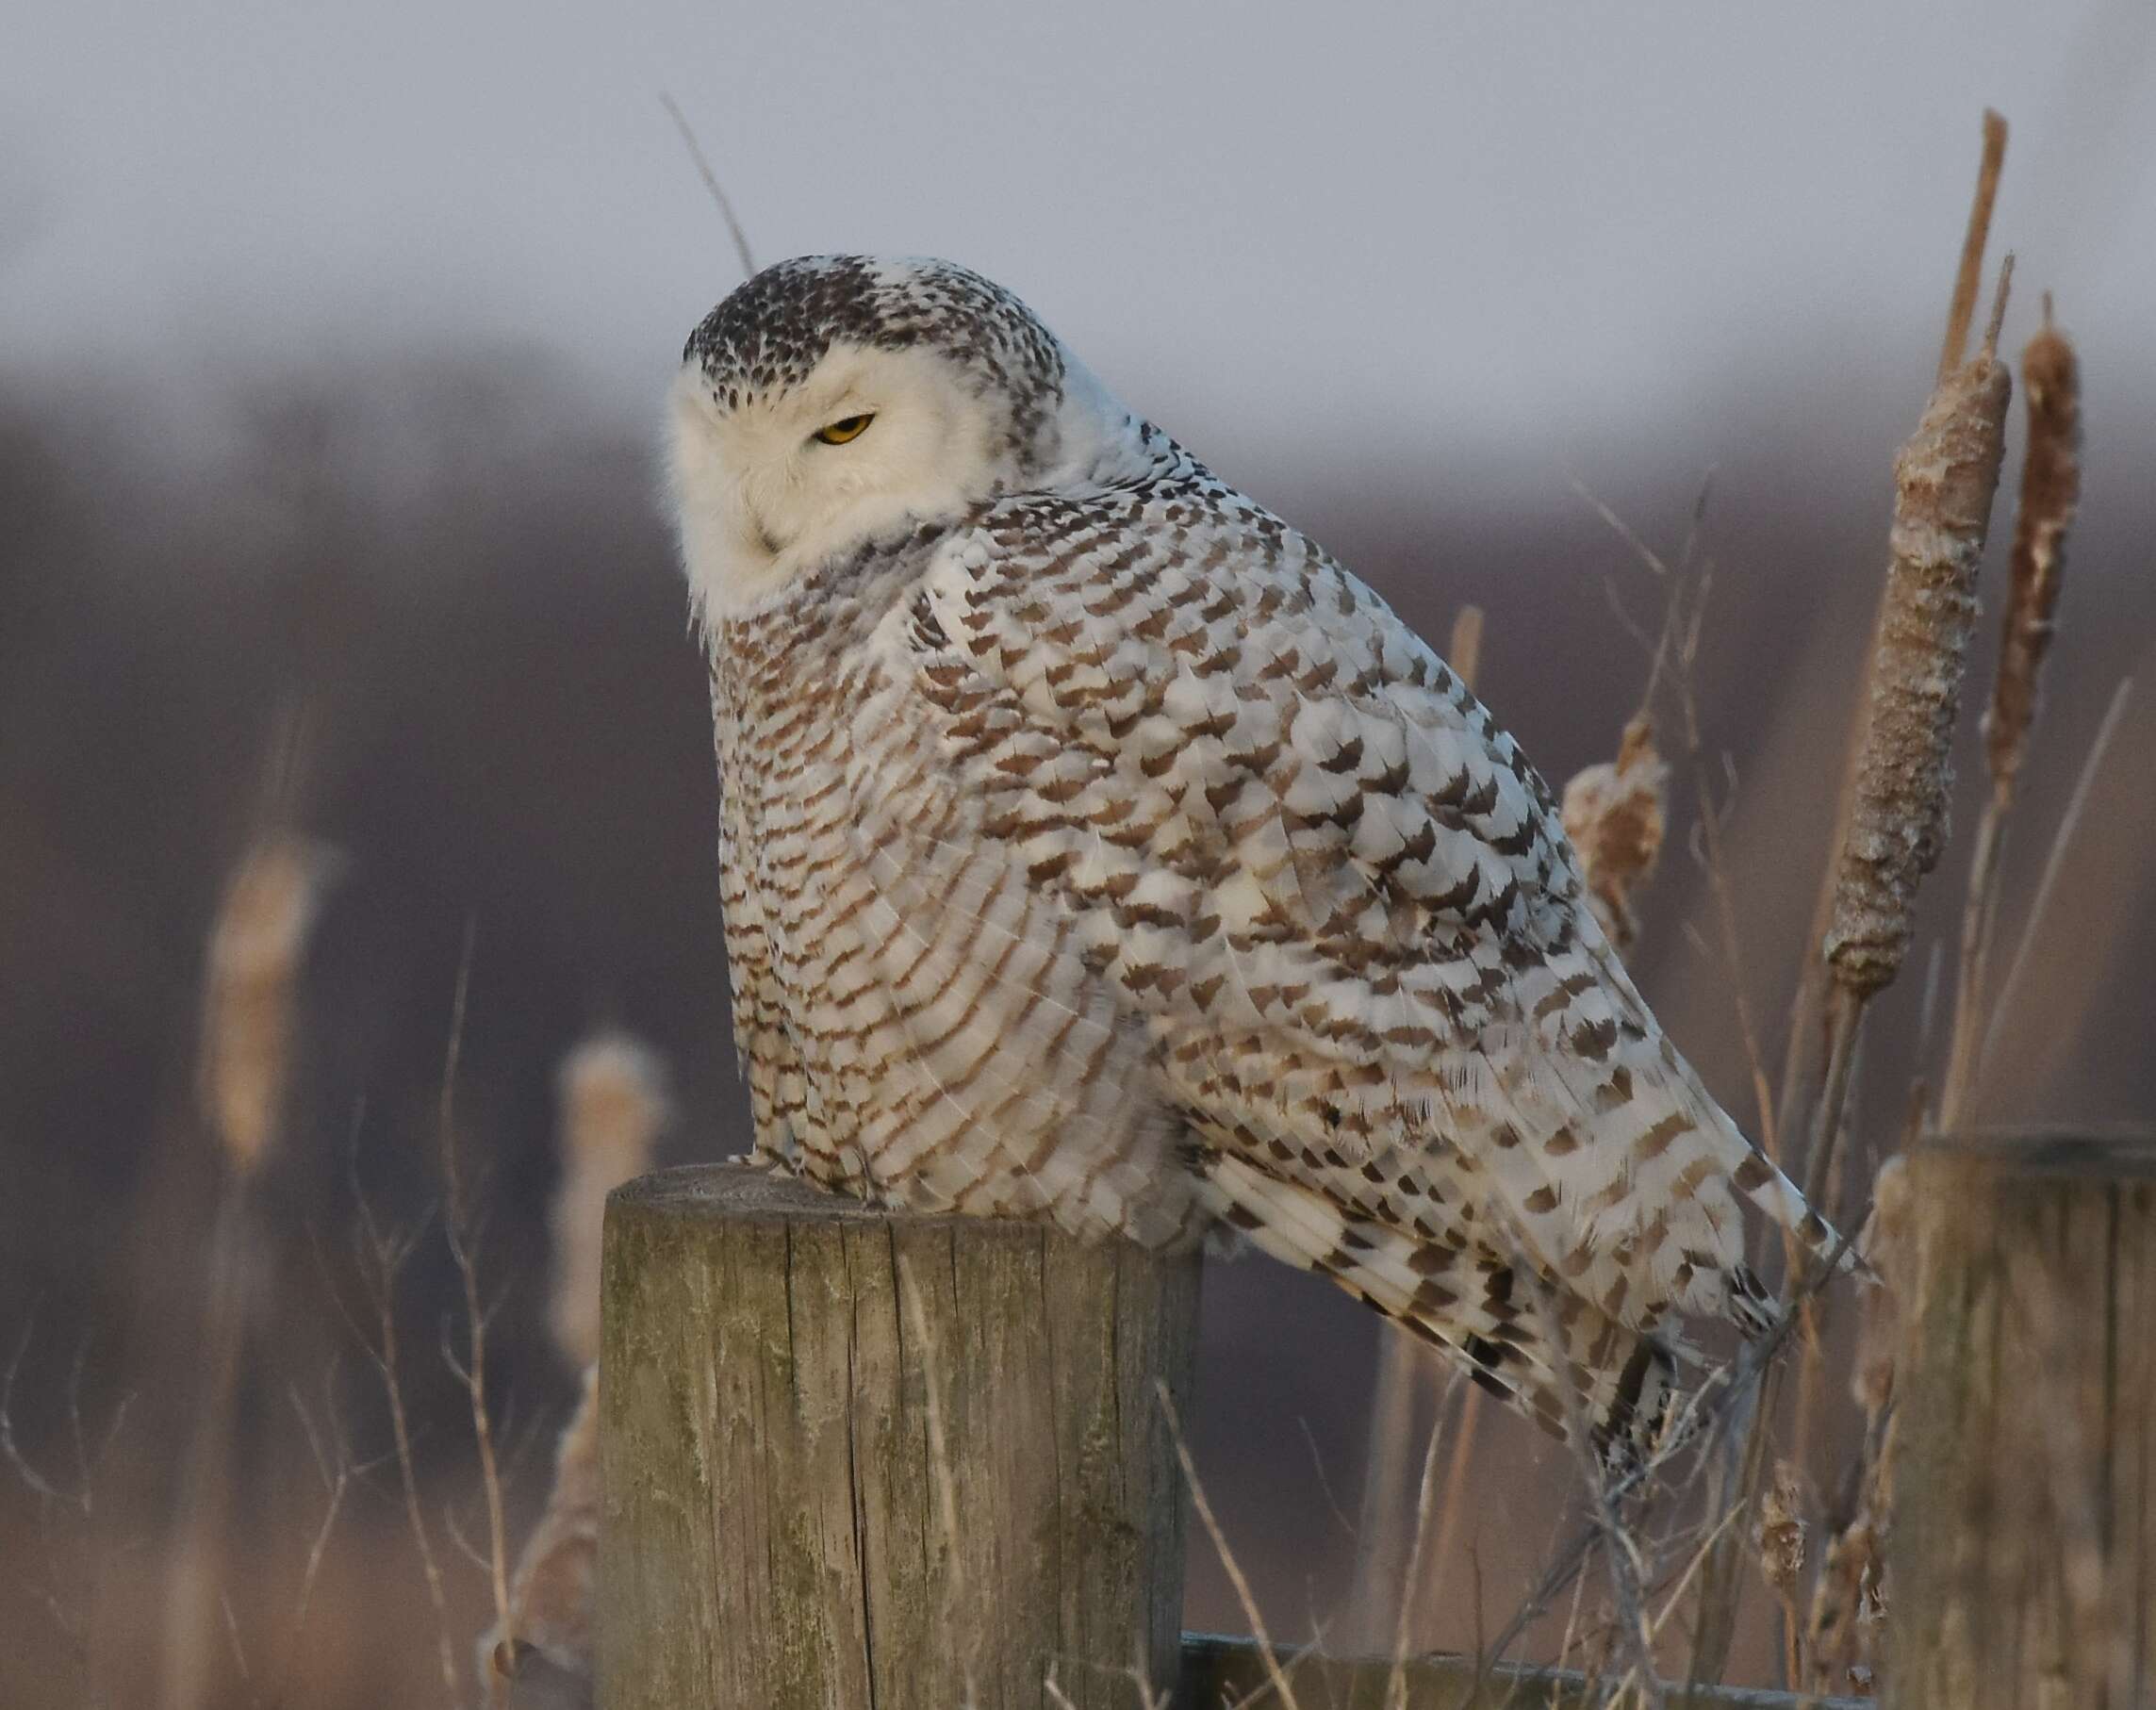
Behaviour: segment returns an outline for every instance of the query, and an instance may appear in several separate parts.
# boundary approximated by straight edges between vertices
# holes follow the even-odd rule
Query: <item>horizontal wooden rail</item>
[[[1275,1656],[1301,1705],[1327,1710],[1596,1710],[1605,1702],[1610,1682],[1597,1682],[1578,1671],[1498,1664],[1479,1670],[1472,1658],[1439,1656],[1407,1659],[1399,1668],[1405,1698],[1392,1697],[1394,1666],[1391,1660],[1305,1655],[1280,1647]],[[1176,1710],[1220,1710],[1230,1705],[1248,1710],[1284,1710],[1261,1652],[1253,1639],[1187,1633]],[[1869,1710],[1860,1701],[1820,1698],[1722,1686],[1691,1688],[1670,1685],[1663,1689],[1667,1710]]]

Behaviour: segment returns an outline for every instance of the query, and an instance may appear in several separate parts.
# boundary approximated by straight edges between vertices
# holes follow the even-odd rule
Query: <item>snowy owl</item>
[[[690,594],[709,648],[722,798],[721,878],[734,1024],[760,1152],[830,1187],[922,1209],[1049,1218],[1069,1231],[1169,1245],[1226,1225],[1287,1262],[1317,1269],[1446,1351],[1485,1386],[1561,1432],[1570,1382],[1602,1435],[1637,1435],[1671,1394],[1687,1314],[1758,1327],[1771,1304],[1743,1258],[1752,1211],[1819,1246],[1826,1231],[1787,1179],[1745,1140],[1660,1030],[1591,915],[1553,796],[1514,742],[1436,653],[1343,567],[1117,402],[1014,295],[946,262],[819,255],[774,265],[733,291],[693,333],[670,403],[670,474]]]

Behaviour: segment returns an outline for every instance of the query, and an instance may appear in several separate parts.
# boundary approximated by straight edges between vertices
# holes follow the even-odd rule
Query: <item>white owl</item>
[[[671,475],[692,600],[709,642],[723,805],[722,880],[734,1020],[760,1148],[827,1185],[927,1209],[1052,1218],[1068,1230],[1171,1244],[1225,1223],[1288,1262],[1321,1269],[1556,1429],[1576,1381],[1600,1432],[1638,1432],[1669,1397],[1682,1312],[1759,1324],[1768,1298],[1744,1261],[1748,1205],[1818,1246],[1826,1233],[1791,1184],[1745,1141],[1661,1032],[1593,919],[1552,795],[1514,742],[1433,651],[1334,559],[1116,402],[1014,296],[950,263],[841,256],[785,261],[741,286],[694,332],[671,403]]]

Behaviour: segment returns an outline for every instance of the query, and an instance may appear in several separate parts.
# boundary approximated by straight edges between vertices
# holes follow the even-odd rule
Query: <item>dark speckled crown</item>
[[[1059,344],[1028,307],[1009,291],[969,270],[940,260],[831,255],[797,257],[766,268],[731,293],[695,330],[684,348],[684,361],[699,364],[716,398],[732,410],[748,398],[784,390],[803,381],[834,344],[845,343],[893,350],[935,345],[976,374],[982,389],[1003,393],[1021,433],[1038,422],[1061,398],[1065,370]]]

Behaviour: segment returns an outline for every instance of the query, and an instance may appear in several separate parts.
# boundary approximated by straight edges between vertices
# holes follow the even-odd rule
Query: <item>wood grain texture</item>
[[[1931,1143],[1911,1156],[1916,1241],[1900,1281],[1910,1292],[1893,1466],[1893,1525],[1888,1554],[1890,1702],[1901,1710],[1969,1710],[2029,1705],[2122,1710],[2156,1701],[2156,1138],[2141,1135]]]
[[[1134,1667],[1165,1684],[1177,1670],[1186,1503],[1155,1382],[1187,1405],[1199,1288],[1196,1257],[1151,1257],[1127,1241],[1087,1245],[1036,1225],[889,1213],[735,1166],[705,1166],[646,1176],[611,1198],[605,1241],[599,1702],[602,1710],[894,1710],[1046,1705],[1048,1670],[1071,1704],[1135,1706]]]

